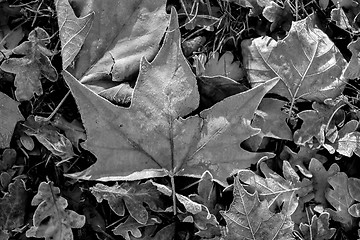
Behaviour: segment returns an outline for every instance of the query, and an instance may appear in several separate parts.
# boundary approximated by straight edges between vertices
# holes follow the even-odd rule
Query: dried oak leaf
[[[324,240],[331,239],[334,234],[335,234],[336,230],[335,228],[329,228],[329,220],[330,214],[326,212],[322,212],[318,218],[315,214],[312,218],[310,225],[308,224],[301,223],[300,225],[300,229],[305,239],[318,240]]]
[[[73,13],[69,14],[68,19],[59,19],[59,26],[62,46],[68,48],[68,51],[78,51],[77,56],[63,55],[63,61],[67,62],[74,59],[74,64],[67,63],[68,67],[67,70],[81,82],[88,87],[105,98],[113,100],[117,102],[121,101],[122,95],[122,82],[131,75],[135,74],[139,71],[140,61],[143,56],[149,60],[153,59],[158,51],[159,45],[167,26],[169,22],[169,16],[166,12],[166,0],[155,1],[151,0],[119,0],[101,1],[73,0],[72,5],[77,12],[77,15],[84,16],[85,21],[84,26],[85,31],[79,33],[82,29],[76,28],[76,30],[71,32],[72,35],[66,36],[69,29],[74,29]],[[66,12],[70,12],[74,11],[67,3],[68,0],[60,0],[57,11],[62,13],[64,7]],[[79,42],[74,42],[75,46],[69,45],[69,40],[74,41],[72,38],[77,38]],[[90,27],[90,23],[86,23],[86,20],[93,21]]]
[[[19,103],[15,101],[4,93],[0,92],[0,114],[1,118],[0,131],[0,149],[7,148],[10,146],[10,143],[16,123],[19,121],[25,120],[24,119],[18,108]]]
[[[209,170],[216,180],[226,186],[226,178],[237,170],[248,166],[257,162],[260,158],[274,155],[270,153],[250,153],[240,147],[240,143],[259,131],[250,126],[250,122],[259,103],[265,94],[276,84],[277,80],[273,80],[248,91],[227,98],[195,116],[183,118],[198,108],[199,96],[195,77],[181,51],[180,44],[180,34],[175,10],[172,10],[171,23],[160,51],[151,64],[144,57],[141,62],[141,69],[136,84],[130,108],[119,107],[98,96],[80,83],[67,71],[63,72],[64,77],[70,88],[78,105],[87,134],[87,139],[82,146],[97,156],[97,162],[86,170],[68,176],[82,179],[106,181],[121,180],[132,180],[171,175],[183,175],[200,177],[204,171]]]
[[[326,34],[318,28],[314,19],[314,15],[310,15],[304,19],[293,23],[287,36],[282,40],[277,41],[267,36],[242,41],[242,53],[244,66],[247,70],[250,83],[255,86],[270,79],[277,78],[282,79],[270,92],[286,97],[289,101],[294,102],[300,98],[308,100],[315,100],[322,101],[328,98],[334,98],[341,93],[346,83],[342,76],[342,70],[347,63],[340,52]]]
[[[41,28],[37,27],[29,33],[28,40],[30,40],[21,44],[12,50],[13,54],[24,55],[22,58],[10,58],[4,61],[0,66],[0,68],[4,71],[16,74],[15,80],[14,84],[16,88],[15,93],[16,99],[20,101],[29,100],[36,94],[38,96],[43,94],[40,78],[43,77],[53,82],[57,81],[58,75],[56,70],[52,65],[48,57],[54,54],[45,46],[50,42],[50,38],[47,32]]]
[[[117,227],[112,230],[115,235],[120,235],[126,239],[127,240],[134,239],[130,236],[132,235],[133,236],[137,239],[141,237],[143,235],[142,234],[139,228],[142,227],[154,225],[160,223],[161,223],[161,219],[155,216],[150,216],[147,221],[143,224],[140,223],[136,220],[130,216],[129,216],[124,223],[119,224]]]
[[[299,197],[306,197],[312,190],[311,182],[307,179],[300,180],[300,178],[291,166],[289,162],[285,161],[283,163],[283,171],[284,177],[274,172],[263,162],[260,163],[260,168],[265,177],[264,178],[256,174],[252,171],[243,169],[238,172],[238,176],[241,181],[249,185],[257,191],[261,199],[266,199],[272,209],[281,209],[284,214],[291,216],[295,212],[299,205]]]
[[[27,190],[25,189],[25,185],[24,181],[18,178],[14,182],[10,184],[8,188],[10,192],[6,192],[2,198],[0,198],[0,230],[6,230],[10,231],[23,226],[24,224],[25,217],[27,204],[28,194]]]
[[[270,211],[267,200],[259,201],[258,192],[251,194],[246,191],[240,182],[238,178],[235,178],[233,194],[234,198],[228,211],[221,212],[227,223],[228,234],[225,238],[225,240],[248,240],[246,239],[261,240],[273,239],[276,240],[287,240],[294,239],[292,235],[293,227],[293,223],[291,220],[290,216],[282,213],[274,213]]]
[[[334,175],[339,172],[340,172],[340,168],[337,164],[333,164],[328,168],[330,169],[326,170],[322,163],[318,160],[316,158],[312,158],[309,165],[309,170],[312,175],[312,180],[314,191],[315,196],[314,199],[317,204],[321,204],[323,206],[327,206],[327,201],[325,195],[325,193],[329,187],[328,179],[329,177]]]
[[[348,210],[351,205],[355,202],[351,196],[349,192],[348,183],[348,179],[347,175],[343,172],[338,172],[328,178],[328,182],[332,188],[327,188],[326,193],[325,191],[325,196],[327,200],[335,209],[335,210],[329,208],[325,211],[329,212],[333,220],[338,222],[344,227],[345,231],[352,229],[356,224],[355,218],[349,214]]]
[[[141,224],[146,224],[149,218],[148,213],[146,209],[142,204],[145,203],[153,210],[159,209],[162,205],[160,197],[161,193],[149,182],[141,184],[135,181],[131,182],[126,182],[119,185],[115,185],[110,187],[99,183],[94,186],[90,188],[92,193],[96,198],[98,202],[102,202],[105,198],[108,202],[110,207],[116,214],[120,216],[124,216],[127,209],[131,217]]]
[[[60,196],[60,191],[58,187],[54,187],[52,182],[47,183],[45,182],[41,182],[37,193],[32,200],[31,205],[33,206],[37,206],[33,216],[33,225],[30,229],[26,231],[26,237],[45,238],[45,240],[73,240],[73,234],[71,228],[80,228],[84,226],[85,222],[85,216],[77,214],[76,212],[66,209],[68,203],[66,199]]]

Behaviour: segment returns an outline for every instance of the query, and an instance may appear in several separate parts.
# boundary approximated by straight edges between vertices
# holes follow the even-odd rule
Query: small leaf
[[[0,92],[0,114],[1,118],[0,131],[0,149],[7,148],[10,146],[10,143],[16,123],[19,121],[25,120],[24,119],[18,108],[19,103],[15,101],[4,93]]]
[[[129,212],[132,217],[141,224],[146,224],[148,220],[148,213],[146,209],[143,205],[144,202],[153,210],[159,209],[159,206],[163,205],[160,199],[160,192],[149,182],[141,184],[135,182],[126,182],[119,185],[115,185],[111,187],[101,184],[97,184],[93,187],[90,188],[92,193],[96,198],[98,202],[102,202],[105,198],[108,201],[111,208],[117,215],[121,216],[125,216],[125,205]]]
[[[218,52],[214,52],[216,53],[212,53],[211,57],[205,65],[205,72],[202,74],[205,76],[211,76],[209,77],[217,76],[221,75],[219,76],[227,77],[236,81],[241,81],[244,76],[244,72],[240,67],[240,62],[238,61],[234,61],[234,57],[232,53],[230,52],[225,52],[220,58]]]
[[[27,204],[28,194],[27,190],[25,189],[25,185],[24,181],[18,178],[14,182],[10,184],[8,188],[10,192],[6,192],[2,198],[0,198],[0,230],[8,230],[10,231],[23,226],[24,224],[25,217]]]
[[[267,201],[265,200],[260,202],[257,191],[252,194],[248,193],[240,183],[238,178],[235,178],[233,194],[234,195],[234,199],[228,211],[222,212],[222,214],[226,221],[229,232],[225,239],[228,240],[245,240],[249,239],[260,240],[266,240],[271,239],[276,240],[295,239],[292,237],[293,223],[289,216],[282,213],[275,214],[269,211]]]
[[[354,203],[354,199],[350,195],[348,188],[348,179],[347,175],[343,172],[339,172],[327,178],[330,185],[333,189],[329,188],[325,191],[325,196],[328,201],[336,210],[331,209],[327,209],[331,216],[333,220],[337,221],[343,226],[346,231],[350,229],[355,226],[355,220],[348,212],[348,208]]]
[[[325,193],[329,187],[328,178],[340,172],[340,167],[336,164],[332,164],[328,170],[326,170],[322,163],[318,160],[316,158],[312,158],[309,165],[309,171],[311,172],[312,176],[312,180],[315,193],[315,195],[314,200],[318,203],[319,203],[323,206],[327,206],[327,202],[326,200]]]
[[[271,33],[279,27],[281,27],[281,29],[285,31],[289,31],[292,23],[293,17],[289,3],[285,1],[283,4],[285,6],[280,6],[275,2],[270,2],[270,4],[264,8],[263,12],[263,16],[270,22],[271,22],[270,29]]]
[[[358,40],[353,41],[349,44],[347,48],[351,51],[352,55],[350,61],[345,68],[344,77],[348,79],[355,79],[360,77],[360,59],[359,55],[360,51],[360,39],[356,39]]]
[[[52,182],[47,183],[45,182],[41,182],[38,189],[38,193],[33,197],[31,204],[33,206],[38,206],[33,216],[33,226],[25,232],[27,237],[45,238],[45,240],[73,240],[73,234],[71,228],[80,228],[84,226],[85,222],[85,216],[77,214],[76,212],[66,209],[68,204],[66,199],[60,196],[60,192],[59,188],[53,186]]]
[[[23,58],[10,58],[4,61],[0,66],[0,68],[4,71],[16,74],[15,80],[14,84],[16,88],[15,95],[17,100],[22,101],[31,99],[35,94],[39,96],[43,94],[42,86],[40,80],[42,76],[53,82],[57,80],[58,76],[56,69],[52,65],[48,57],[52,55],[52,52],[45,47],[50,42],[50,38],[46,31],[41,28],[37,27],[29,33],[28,40],[12,50],[14,54],[25,55]]]
[[[329,228],[329,220],[330,214],[326,212],[322,212],[318,218],[315,214],[312,218],[310,225],[301,223],[300,225],[300,229],[305,238],[305,239],[314,240],[324,240],[331,239],[334,234],[335,234],[336,230],[335,228]]]
[[[161,221],[158,217],[154,217],[150,216],[147,221],[143,224],[140,223],[136,220],[130,216],[129,216],[124,223],[119,224],[117,227],[112,230],[115,235],[120,235],[126,239],[126,240],[130,240],[130,235],[129,233],[136,238],[140,238],[142,235],[140,230],[138,229],[141,227],[157,224],[157,223],[161,223]]]
[[[329,132],[334,126],[333,122],[331,122],[333,118],[338,111],[345,104],[341,101],[334,106],[331,106],[315,102],[311,105],[314,110],[306,110],[298,113],[299,118],[303,119],[303,123],[300,128],[294,134],[294,140],[296,144],[300,145],[304,145],[309,142],[312,143],[315,137],[321,146],[325,144],[326,136]]]
[[[293,23],[288,35],[282,40],[277,41],[267,36],[242,41],[242,53],[244,65],[248,72],[249,80],[253,87],[270,79],[277,78],[281,79],[271,92],[286,97],[289,101],[293,102],[299,99],[314,100],[322,101],[328,98],[333,98],[339,95],[342,91],[346,83],[341,75],[346,62],[342,55],[328,36],[317,27],[314,19],[314,15],[310,15],[304,19]]]

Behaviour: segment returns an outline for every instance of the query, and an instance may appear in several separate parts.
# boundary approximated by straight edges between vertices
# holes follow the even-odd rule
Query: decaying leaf
[[[110,187],[102,184],[97,184],[93,187],[91,187],[91,192],[96,198],[98,202],[102,202],[105,198],[108,202],[110,207],[116,214],[120,216],[124,216],[127,209],[131,217],[137,221],[141,224],[146,224],[148,220],[148,213],[146,209],[143,205],[144,202],[153,210],[159,209],[163,204],[161,203],[160,196],[161,193],[157,191],[156,187],[151,184],[151,182],[148,182],[141,184],[135,181],[131,182],[126,182],[119,185],[115,185]]]
[[[253,194],[248,193],[240,183],[238,178],[235,178],[233,194],[234,195],[234,199],[228,211],[222,212],[222,214],[226,221],[228,230],[228,235],[224,238],[227,240],[245,240],[249,239],[260,240],[265,240],[272,239],[277,240],[294,239],[292,235],[293,225],[289,215],[286,215],[280,212],[275,214],[269,210],[267,200],[260,201],[256,190]]]
[[[120,101],[114,93],[122,86],[118,84],[138,71],[141,57],[145,57],[149,60],[153,59],[159,48],[159,44],[168,25],[169,17],[165,10],[166,4],[165,0],[154,1],[152,0],[125,0],[97,1],[76,0],[71,2],[79,15],[90,21],[92,17],[90,14],[94,13],[93,20],[87,35],[85,37],[85,32],[72,31],[70,36],[61,38],[62,46],[67,46],[70,40],[74,41],[73,38],[78,39],[76,43],[76,50],[80,52],[76,57],[73,65],[69,65],[68,71],[89,88],[107,98],[114,98],[115,103]],[[73,13],[69,13],[65,21],[59,21],[60,34],[60,36],[66,35],[65,30],[74,28],[74,23],[72,20]],[[66,5],[68,0],[59,0],[58,4],[58,8]],[[63,62],[73,59],[73,55],[69,56],[65,54]],[[84,27],[84,31],[90,26],[85,20]],[[71,12],[73,11],[68,5],[66,11]],[[75,50],[75,46],[69,46],[69,50]],[[80,46],[82,41],[85,42]]]
[[[10,58],[2,62],[0,68],[4,71],[16,74],[15,80],[14,84],[16,88],[15,95],[17,100],[22,101],[31,99],[34,95],[42,95],[43,91],[40,79],[43,77],[53,82],[57,80],[58,76],[56,69],[52,65],[48,57],[54,54],[45,46],[50,42],[50,38],[47,32],[41,28],[36,28],[30,32],[28,38],[29,41],[24,42],[12,50],[13,54],[25,55],[21,58]]]
[[[216,180],[225,185],[225,179],[237,170],[257,162],[260,158],[274,155],[269,153],[250,153],[240,147],[240,143],[259,131],[250,126],[250,122],[259,103],[265,94],[276,84],[278,80],[272,80],[247,91],[227,98],[216,104],[212,108],[202,111],[199,116],[195,116],[184,118],[198,107],[199,97],[195,78],[181,51],[180,44],[180,34],[178,26],[176,13],[173,9],[170,26],[160,51],[151,64],[144,57],[141,62],[141,70],[135,88],[130,108],[118,107],[99,97],[80,83],[70,74],[65,70],[63,74],[77,102],[87,134],[87,139],[83,146],[94,154],[98,159],[96,163],[89,168],[79,173],[68,175],[72,177],[104,181],[121,180],[133,180],[153,177],[183,175],[200,177],[204,171],[209,170]]]
[[[300,229],[305,239],[314,240],[324,240],[331,239],[334,234],[337,230],[334,228],[329,228],[329,220],[330,214],[326,212],[322,212],[318,218],[315,214],[312,218],[310,224],[305,224],[301,223],[300,225]]]
[[[15,101],[4,93],[0,92],[0,114],[1,118],[0,131],[0,149],[7,148],[10,146],[10,143],[16,123],[19,121],[25,120],[24,119],[18,108],[19,103]]]
[[[312,191],[312,187],[311,183],[308,179],[304,179],[300,182],[300,178],[298,175],[287,161],[284,161],[283,168],[284,178],[274,172],[263,162],[260,163],[260,168],[262,172],[265,176],[265,178],[259,176],[252,171],[248,170],[240,170],[238,174],[240,180],[254,188],[258,193],[261,199],[266,199],[271,209],[282,209],[282,212],[290,217],[294,213],[297,208],[299,204],[299,197],[304,197]]]
[[[8,230],[10,231],[23,226],[25,218],[27,205],[28,194],[26,188],[25,190],[25,185],[24,181],[20,179],[16,179],[14,182],[9,185],[9,192],[6,192],[4,196],[0,200],[0,230]]]
[[[25,232],[27,237],[45,238],[45,240],[73,240],[73,234],[71,228],[80,228],[84,226],[85,222],[85,217],[71,210],[66,209],[68,204],[66,199],[60,196],[60,191],[58,187],[54,187],[52,182],[47,183],[45,182],[41,182],[38,189],[38,193],[33,197],[31,204],[33,206],[38,206],[33,216],[33,226]]]
[[[343,172],[338,172],[328,178],[328,182],[332,188],[328,188],[325,193],[326,200],[336,209],[334,210],[329,208],[327,210],[330,214],[333,220],[337,221],[343,226],[345,230],[349,230],[356,225],[355,218],[350,215],[347,209],[354,203],[354,199],[350,195],[348,187],[348,179],[347,175]]]
[[[56,0],[56,9],[59,28],[59,35],[61,42],[61,49],[62,63],[63,69],[66,69],[74,60],[76,56],[79,52],[84,42],[86,37],[90,30],[94,17],[94,11],[85,16],[78,19],[75,14],[70,5],[68,0]]]
[[[345,84],[342,74],[343,69],[346,64],[345,60],[340,52],[326,34],[318,28],[314,19],[314,15],[310,15],[304,19],[293,23],[288,35],[282,40],[276,41],[268,36],[256,38],[252,40],[244,40],[242,43],[242,53],[245,67],[247,70],[250,83],[254,86],[273,78],[278,78],[282,80],[270,91],[285,97],[292,102],[301,99],[322,101],[328,98],[334,98],[341,93]]]
[[[270,29],[272,33],[276,28],[280,28],[285,31],[289,31],[291,27],[293,16],[289,3],[286,1],[282,4],[285,6],[282,6],[278,5],[274,0],[263,9],[263,15],[267,20],[271,22]]]

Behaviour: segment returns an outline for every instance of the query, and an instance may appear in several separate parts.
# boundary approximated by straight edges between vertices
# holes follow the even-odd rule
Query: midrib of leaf
[[[250,213],[253,211],[254,205],[255,204],[252,204],[252,208],[250,210],[248,215],[247,210],[247,209],[244,203],[245,203],[245,199],[244,199],[242,194],[240,192],[241,202],[242,206],[243,204],[243,208],[245,211],[244,210],[246,218],[246,219],[248,223],[248,229],[250,229],[251,234],[254,240],[255,240],[255,235],[250,222],[249,217]],[[261,225],[260,223],[259,227]],[[246,226],[245,228],[247,228]]]

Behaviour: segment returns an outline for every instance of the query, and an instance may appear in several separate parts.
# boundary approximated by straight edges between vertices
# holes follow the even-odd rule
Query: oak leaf
[[[119,216],[124,216],[127,209],[131,217],[141,224],[146,224],[149,218],[148,213],[146,209],[143,205],[145,202],[150,208],[154,210],[158,209],[161,205],[160,195],[161,193],[157,191],[156,187],[149,182],[141,184],[135,182],[126,182],[119,185],[115,185],[110,187],[99,183],[94,186],[90,188],[92,193],[96,198],[98,202],[102,202],[103,198],[107,200],[111,209]]]
[[[43,77],[53,82],[57,81],[58,75],[56,70],[52,65],[48,57],[54,55],[50,50],[46,48],[46,45],[50,43],[50,38],[48,34],[44,29],[37,27],[29,33],[28,41],[24,42],[12,50],[13,54],[25,55],[21,58],[10,58],[4,61],[0,66],[0,68],[4,71],[16,74],[15,80],[14,84],[16,88],[15,93],[16,99],[20,101],[29,100],[35,95],[42,95],[43,91],[40,79]]]
[[[33,226],[25,232],[27,237],[45,238],[45,240],[73,240],[73,234],[71,228],[80,228],[84,226],[85,222],[85,216],[77,214],[77,213],[71,210],[67,209],[68,204],[66,199],[60,196],[60,190],[58,187],[54,187],[52,182],[47,183],[45,182],[41,182],[37,193],[32,200],[31,205],[37,207],[33,216]]]
[[[335,228],[329,228],[329,220],[330,214],[326,212],[322,212],[318,218],[315,214],[312,218],[310,224],[307,224],[301,223],[299,227],[305,239],[318,240],[324,240],[331,239],[334,234],[335,234],[336,230]]]
[[[150,64],[144,57],[141,62],[140,73],[135,88],[130,108],[119,107],[98,96],[80,83],[67,71],[63,72],[64,77],[70,88],[78,105],[87,134],[87,139],[82,147],[92,152],[98,159],[96,163],[82,172],[69,175],[76,178],[102,181],[123,180],[132,180],[165,176],[183,175],[200,177],[204,171],[209,170],[216,180],[225,185],[225,178],[239,170],[257,162],[260,158],[274,155],[269,153],[250,153],[240,147],[240,143],[259,131],[250,126],[250,122],[259,103],[265,94],[276,84],[277,80],[273,80],[245,92],[227,98],[197,115],[184,118],[198,108],[199,96],[195,77],[181,51],[180,44],[180,35],[175,10],[173,10],[170,27],[164,39],[164,43],[155,59]]]
[[[254,86],[273,78],[277,78],[281,79],[271,92],[285,97],[292,103],[299,99],[314,100],[322,101],[328,98],[334,98],[341,93],[346,83],[342,76],[342,72],[346,62],[341,53],[327,35],[318,28],[313,15],[310,15],[304,19],[293,23],[288,35],[282,40],[277,41],[269,37],[261,37],[250,40],[244,40],[242,43],[242,53],[244,65],[247,70],[250,83]]]

